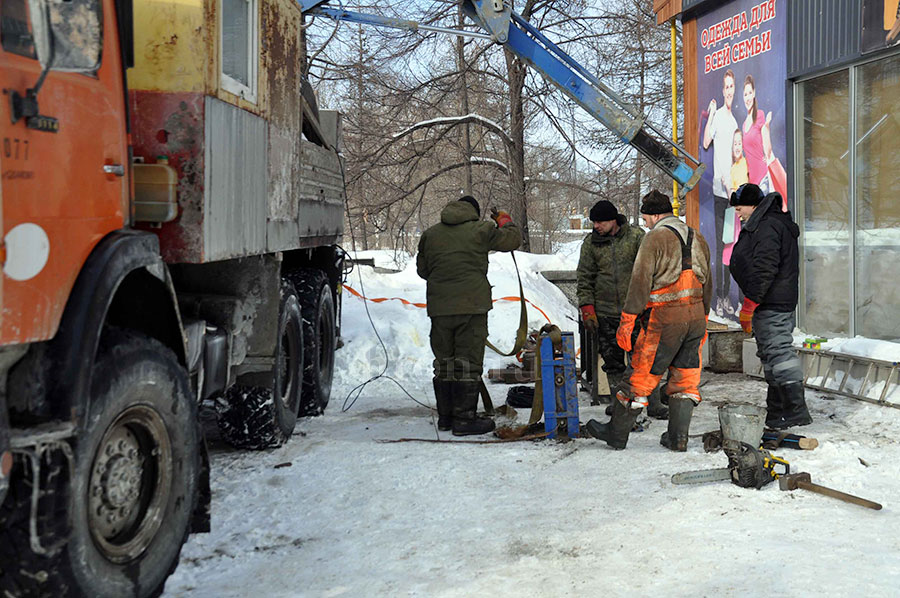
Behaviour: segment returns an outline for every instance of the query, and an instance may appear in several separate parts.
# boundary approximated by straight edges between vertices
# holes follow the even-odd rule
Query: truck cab
[[[328,403],[339,331],[344,191],[339,113],[321,110],[304,75],[300,6],[286,0],[3,0],[0,61],[4,97],[0,104],[0,215],[0,263],[0,589],[12,595],[72,593],[92,596],[157,595],[176,564],[188,533],[209,530],[209,465],[199,409],[215,409],[222,438],[238,448],[264,450],[288,441],[299,416],[320,414]]]

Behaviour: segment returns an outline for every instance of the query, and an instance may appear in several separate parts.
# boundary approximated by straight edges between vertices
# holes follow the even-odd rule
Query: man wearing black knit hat
[[[612,417],[608,424],[590,420],[586,426],[588,433],[617,449],[624,449],[631,430],[642,408],[648,405],[650,396],[668,369],[668,378],[663,390],[669,405],[668,428],[659,441],[669,450],[686,451],[692,410],[701,400],[699,390],[702,345],[706,335],[706,325],[712,294],[709,249],[704,237],[674,216],[670,198],[654,189],[642,199],[641,212],[645,225],[650,228],[637,254],[617,333],[617,343],[623,350],[631,352],[631,361],[626,374],[627,381],[622,384],[613,402]]]
[[[438,413],[438,428],[443,431],[450,430],[457,436],[484,434],[494,429],[494,421],[476,416],[486,339],[488,334],[488,312],[492,306],[491,287],[487,278],[489,251],[508,251],[516,250],[521,242],[521,232],[506,212],[492,210],[493,223],[480,220],[480,205],[472,196],[465,196],[449,203],[441,212],[441,221],[423,232],[418,246],[417,274],[426,281],[427,313],[431,320],[431,346],[435,358],[433,383]]]
[[[802,363],[792,346],[795,321],[794,312],[798,303],[799,287],[799,251],[798,247],[799,227],[793,222],[790,212],[782,212],[782,196],[776,192],[764,196],[758,185],[748,183],[740,186],[731,196],[730,203],[735,209],[743,224],[740,235],[733,249],[731,261],[732,274],[745,297],[740,314],[740,322],[745,331],[755,335],[757,343],[757,353],[761,360],[765,378],[768,384],[766,426],[780,429],[812,423],[805,400]]]
[[[644,234],[640,227],[630,225],[611,202],[602,199],[591,208],[589,215],[593,225],[593,231],[583,240],[577,270],[577,296],[582,322],[588,337],[592,334],[597,334],[598,351],[603,360],[602,368],[607,378],[610,391],[609,401],[614,396],[626,369],[625,352],[617,345],[615,336],[631,277],[632,267]],[[649,410],[654,417],[664,418],[667,410],[662,404],[653,404]],[[590,356],[588,370],[592,377],[600,373],[594,372],[596,356]]]

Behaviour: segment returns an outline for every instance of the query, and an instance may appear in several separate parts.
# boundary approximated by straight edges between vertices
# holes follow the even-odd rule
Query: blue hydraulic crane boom
[[[681,197],[698,183],[705,167],[683,147],[670,139],[651,124],[641,114],[508,6],[503,0],[462,0],[462,7],[467,16],[487,33],[470,32],[421,24],[416,22],[326,7],[328,0],[298,0],[304,14],[322,16],[337,20],[410,30],[420,30],[487,39],[503,46],[532,67],[623,141],[633,146],[678,183]],[[672,150],[676,150],[688,160],[681,160]]]

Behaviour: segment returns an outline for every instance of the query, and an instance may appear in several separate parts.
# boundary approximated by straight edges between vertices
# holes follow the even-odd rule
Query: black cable
[[[367,301],[363,299],[363,304],[370,324],[381,346],[385,359],[385,363],[381,372],[353,388],[348,394],[344,401],[342,408],[342,412],[346,412],[351,409],[367,385],[381,378],[387,379],[393,382],[412,400],[418,404],[431,410],[431,406],[423,403],[418,400],[409,393],[402,384],[392,377],[385,374],[389,366],[390,361],[386,346],[375,324],[370,312]],[[360,294],[365,298],[366,295],[362,278],[362,271],[359,267],[357,270],[360,288]]]
[[[368,307],[368,303],[365,299],[366,295],[362,278],[362,268],[356,268],[355,259],[350,257],[353,268],[357,270],[361,295],[363,296],[363,304],[370,324],[381,346],[385,360],[384,367],[378,375],[371,377],[350,390],[344,400],[341,411],[345,413],[351,409],[369,384],[381,378],[389,380],[398,386],[411,400],[419,405],[429,409],[435,433],[438,437],[438,429],[434,414],[435,408],[418,400],[409,393],[402,384],[392,377],[385,374],[389,366],[390,361],[386,346],[377,329]],[[340,165],[343,185],[346,193],[346,182],[344,166],[337,151],[335,150]],[[351,232],[351,238],[353,241],[353,231],[348,208],[348,221]],[[337,246],[349,256],[345,249],[339,245]],[[350,203],[345,194],[345,199]]]

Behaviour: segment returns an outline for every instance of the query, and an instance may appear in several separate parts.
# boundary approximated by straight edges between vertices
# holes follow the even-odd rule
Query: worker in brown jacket
[[[668,430],[661,437],[660,443],[671,450],[686,451],[692,409],[701,401],[699,390],[702,346],[706,338],[706,327],[712,294],[709,247],[702,235],[675,217],[669,197],[654,189],[642,198],[641,212],[645,225],[650,228],[637,254],[617,334],[618,345],[632,354],[626,378],[615,398],[611,421],[603,424],[594,420],[588,422],[586,429],[594,437],[605,441],[613,448],[624,449],[635,421],[665,372],[669,373],[663,401],[669,404]]]

